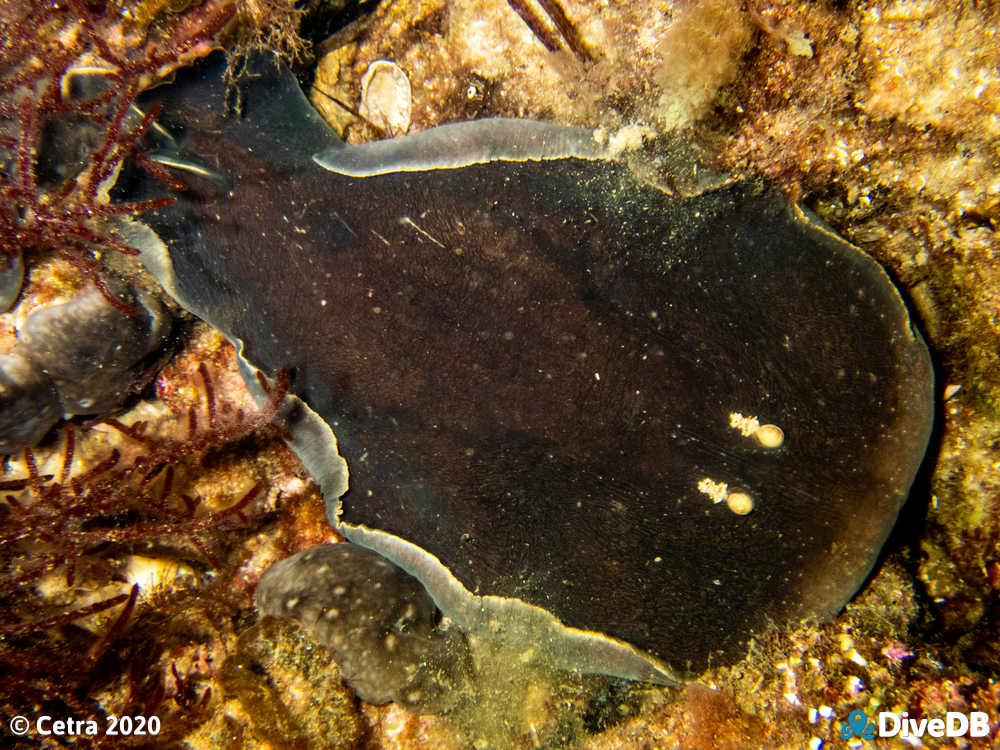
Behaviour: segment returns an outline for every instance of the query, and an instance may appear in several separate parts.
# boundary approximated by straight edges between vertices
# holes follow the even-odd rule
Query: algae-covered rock
[[[238,705],[237,715],[247,721],[254,736],[277,747],[322,747],[334,750],[349,750],[357,746],[363,732],[363,723],[351,691],[341,681],[340,671],[329,652],[317,647],[295,624],[276,619],[266,619],[245,631],[239,638],[236,651],[225,660],[218,678],[224,694],[224,706]],[[211,729],[203,729],[202,736],[206,739],[212,735]],[[224,725],[215,724],[218,731],[224,731]]]

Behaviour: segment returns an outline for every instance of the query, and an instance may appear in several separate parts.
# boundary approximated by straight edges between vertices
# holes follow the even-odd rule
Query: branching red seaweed
[[[51,3],[9,2],[0,11],[0,56],[0,231],[0,256],[15,257],[27,250],[51,250],[69,259],[95,281],[112,304],[121,305],[100,281],[103,253],[110,249],[127,255],[137,252],[116,236],[110,218],[133,215],[169,204],[169,198],[112,204],[106,194],[121,164],[151,127],[158,112],[155,107],[144,113],[134,106],[139,91],[170,68],[207,51],[213,40],[236,13],[232,2],[207,2],[174,17],[171,21],[140,30],[130,28],[108,3],[85,3],[81,0],[65,0]],[[97,146],[57,178],[45,179],[38,165],[47,158],[46,130],[60,121],[71,121],[76,132],[89,131],[96,136]],[[79,84],[87,78],[101,82],[96,91],[85,91]],[[165,177],[161,170],[151,169],[153,177]]]
[[[178,409],[178,399],[161,401],[175,416],[154,423],[111,417],[86,433],[78,424],[62,429],[63,438],[5,461],[0,493],[0,705],[7,716],[44,713],[100,720],[107,714],[158,716],[163,726],[155,746],[173,746],[210,717],[221,696],[212,681],[230,643],[250,612],[258,539],[288,516],[265,479],[285,460],[276,438],[290,436],[277,417],[290,385],[287,371],[260,383],[265,397],[259,408],[237,409],[224,402],[228,389],[213,382],[213,366],[200,363],[180,387],[200,395],[202,401]],[[301,13],[292,0],[245,4],[229,0],[171,3],[124,0],[8,0],[0,4],[0,273],[24,258],[26,266],[54,254],[91,280],[114,307],[129,313],[133,309],[113,293],[109,275],[120,257],[138,253],[116,233],[117,220],[169,205],[170,197],[114,203],[111,189],[126,158],[164,185],[166,192],[184,189],[167,169],[140,153],[159,113],[156,105],[143,110],[136,104],[142,90],[225,41],[231,58],[242,48],[277,46],[291,54],[303,51],[295,29]],[[73,737],[79,747],[140,746],[151,738]]]
[[[142,421],[129,425],[112,418],[102,424],[121,434],[120,445],[85,470],[73,469],[80,442],[73,427],[66,430],[59,469],[43,474],[32,450],[23,452],[23,477],[3,481],[4,501],[0,507],[0,606],[6,614],[0,623],[0,694],[10,715],[42,703],[83,716],[96,716],[108,707],[98,697],[103,689],[116,688],[124,697],[121,710],[169,715],[175,732],[189,731],[197,720],[205,720],[211,695],[206,668],[178,667],[171,654],[178,650],[201,650],[200,640],[231,627],[238,612],[249,608],[249,590],[233,589],[231,582],[247,559],[239,547],[275,512],[262,501],[264,485],[258,481],[222,507],[198,494],[189,481],[206,465],[245,442],[285,433],[274,424],[290,384],[287,370],[267,385],[266,400],[257,410],[240,410],[216,402],[216,391],[208,366],[197,367],[205,400],[175,418],[183,426],[175,438],[161,424],[155,432]],[[150,550],[196,573],[197,581],[185,587],[141,592],[137,583],[126,593],[100,595],[121,585],[107,584],[92,596],[79,596],[95,580],[122,579],[113,566]],[[44,589],[64,580],[66,594],[44,596]],[[95,576],[94,566],[107,572]]]

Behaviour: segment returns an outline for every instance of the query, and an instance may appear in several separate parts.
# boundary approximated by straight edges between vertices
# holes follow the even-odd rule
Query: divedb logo
[[[990,723],[988,715],[984,712],[947,712],[944,718],[909,718],[908,713],[878,712],[877,723],[869,720],[864,711],[854,710],[841,723],[840,737],[845,740],[854,739],[870,740],[877,736],[885,738],[920,738],[926,736],[937,738],[946,737],[967,737],[977,738],[986,737],[990,731]]]

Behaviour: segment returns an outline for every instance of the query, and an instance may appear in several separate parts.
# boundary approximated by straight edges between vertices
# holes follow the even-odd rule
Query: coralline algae
[[[349,150],[317,118],[290,76],[265,63],[242,86],[243,116],[229,115],[217,69],[201,68],[150,94],[164,103],[163,127],[178,136],[154,156],[190,186],[173,205],[121,230],[180,304],[218,327],[241,348],[248,374],[294,365],[297,399],[290,403],[293,446],[324,490],[331,522],[349,539],[383,554],[420,580],[441,610],[468,632],[501,632],[515,643],[545,644],[544,655],[563,667],[668,683],[716,658],[740,655],[748,638],[777,622],[834,615],[867,575],[904,499],[927,444],[933,408],[930,358],[889,278],[874,262],[760,183],[734,183],[682,201],[637,180],[627,166],[602,153],[587,131],[497,119],[426,132],[394,142]]]

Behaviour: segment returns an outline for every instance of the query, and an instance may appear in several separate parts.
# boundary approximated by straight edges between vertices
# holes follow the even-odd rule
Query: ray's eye
[[[749,514],[754,508],[754,501],[749,491],[738,489],[728,493],[725,501],[728,508],[734,513],[741,516]]]

